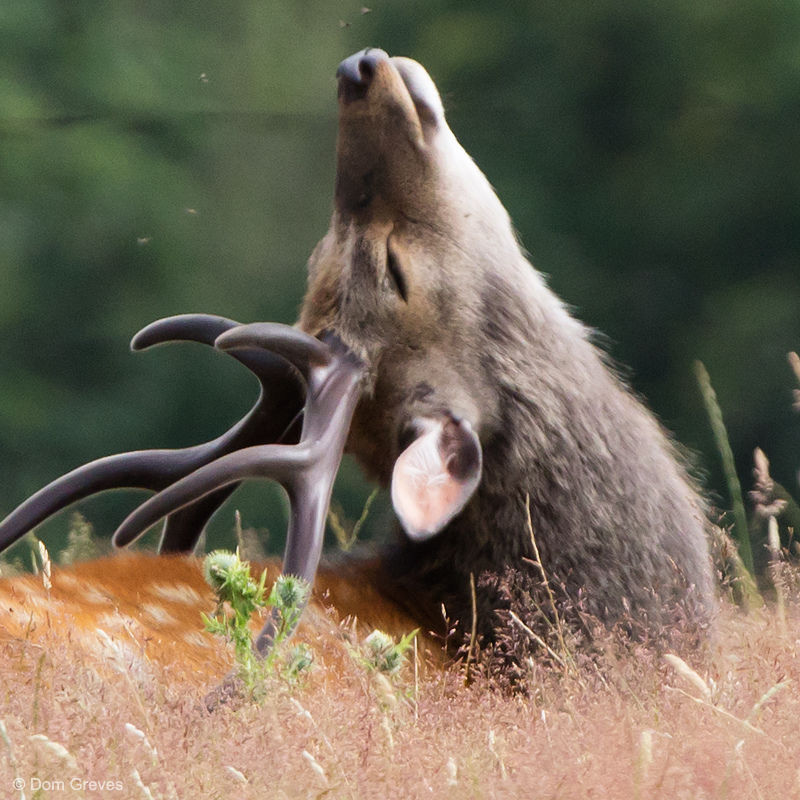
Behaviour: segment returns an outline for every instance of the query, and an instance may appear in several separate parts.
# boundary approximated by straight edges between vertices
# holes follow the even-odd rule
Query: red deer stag
[[[170,340],[198,340],[234,356],[259,377],[263,393],[249,415],[216,441],[184,450],[135,452],[97,460],[57,480],[26,501],[0,525],[0,546],[4,547],[63,506],[102,489],[139,486],[157,492],[122,523],[113,540],[124,546],[165,516],[161,552],[191,552],[209,518],[240,481],[260,476],[281,482],[292,507],[283,571],[315,580],[332,484],[343,449],[353,453],[371,478],[388,487],[400,523],[395,540],[376,563],[342,573],[369,576],[371,597],[382,596],[427,629],[442,626],[441,609],[469,630],[472,611],[471,576],[476,580],[478,632],[491,643],[499,607],[520,596],[545,608],[543,571],[558,602],[610,624],[623,619],[643,630],[660,628],[679,614],[703,624],[712,608],[714,592],[702,504],[660,425],[620,382],[582,324],[572,318],[522,253],[508,216],[487,180],[449,130],[436,86],[419,63],[370,48],[345,59],[338,68],[339,124],[334,212],[329,229],[310,257],[307,293],[296,328],[264,323],[247,325],[200,314],[153,322],[133,339],[134,350]],[[272,636],[268,622],[257,643],[263,651]]]

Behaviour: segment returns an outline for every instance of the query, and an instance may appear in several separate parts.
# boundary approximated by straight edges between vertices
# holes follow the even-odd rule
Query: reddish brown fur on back
[[[232,665],[230,651],[204,630],[201,613],[211,614],[216,606],[213,594],[203,578],[199,558],[139,553],[125,553],[68,567],[54,567],[49,591],[40,576],[20,576],[0,581],[0,635],[3,639],[46,643],[68,639],[94,664],[115,663],[122,668],[146,668],[149,663],[168,668],[175,678],[209,686],[218,683]],[[329,666],[350,658],[340,624],[355,618],[360,637],[378,628],[398,638],[414,629],[414,621],[378,593],[372,564],[366,563],[335,570],[321,570],[310,605],[305,613],[296,636],[311,645],[316,657]],[[419,648],[437,663],[441,661],[440,648],[422,633]],[[278,560],[252,568],[256,575],[264,568],[268,569],[268,587],[280,572]],[[262,623],[253,620],[254,633]]]

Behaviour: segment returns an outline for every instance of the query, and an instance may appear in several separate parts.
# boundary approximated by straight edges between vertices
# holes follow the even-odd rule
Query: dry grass
[[[727,605],[721,610],[714,644],[682,663],[635,647],[622,655],[613,647],[601,662],[562,674],[533,665],[528,694],[511,696],[488,688],[480,677],[466,688],[458,668],[417,670],[410,664],[392,686],[354,660],[328,654],[330,635],[311,642],[320,663],[301,687],[275,682],[264,705],[225,706],[210,714],[202,701],[212,679],[189,680],[185,669],[164,660],[110,658],[100,650],[91,652],[56,619],[40,637],[8,634],[0,638],[0,721],[0,797],[248,798],[368,797],[703,798],[800,798],[800,601],[795,589],[787,599],[785,628],[770,610],[744,616]],[[12,787],[15,777],[25,781],[24,795]],[[220,664],[228,657],[220,650],[209,660]]]

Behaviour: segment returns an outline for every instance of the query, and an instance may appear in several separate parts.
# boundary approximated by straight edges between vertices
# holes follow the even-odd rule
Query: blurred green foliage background
[[[126,346],[134,331],[159,316],[195,310],[239,319],[293,322],[303,294],[306,258],[326,228],[331,206],[336,122],[335,68],[341,59],[369,44],[414,57],[427,67],[442,92],[450,125],[498,190],[536,264],[581,319],[604,332],[609,353],[631,368],[629,380],[697,458],[721,506],[728,504],[690,364],[699,357],[707,364],[726,418],[741,476],[749,476],[752,448],[762,446],[779,481],[793,487],[800,458],[800,420],[792,415],[787,350],[800,348],[800,6],[793,0],[597,0],[593,2],[375,1],[367,10],[352,2],[236,0],[179,3],[154,0],[28,0],[0,4],[0,516],[52,478],[81,463],[118,450],[193,444],[217,436],[250,406],[257,387],[236,363],[196,345],[175,345],[132,356]],[[284,507],[277,488],[244,488],[235,499],[247,525],[271,528],[270,549],[279,548]],[[104,536],[140,496],[127,492],[80,506]],[[356,518],[369,489],[348,464],[336,492],[349,517]],[[213,536],[230,544],[231,504],[215,520]],[[373,532],[389,524],[385,497],[369,519]],[[45,537],[62,537],[68,523],[64,515],[40,529]]]

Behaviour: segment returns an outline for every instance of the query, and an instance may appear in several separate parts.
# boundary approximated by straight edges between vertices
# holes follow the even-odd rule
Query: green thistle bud
[[[231,581],[231,576],[241,568],[241,562],[237,554],[222,550],[217,550],[208,554],[203,561],[203,574],[206,581],[217,595],[223,600],[228,600],[227,591]]]
[[[277,578],[274,589],[278,607],[284,609],[295,609],[302,608],[307,601],[310,589],[309,584],[300,578],[290,575],[282,575]]]

